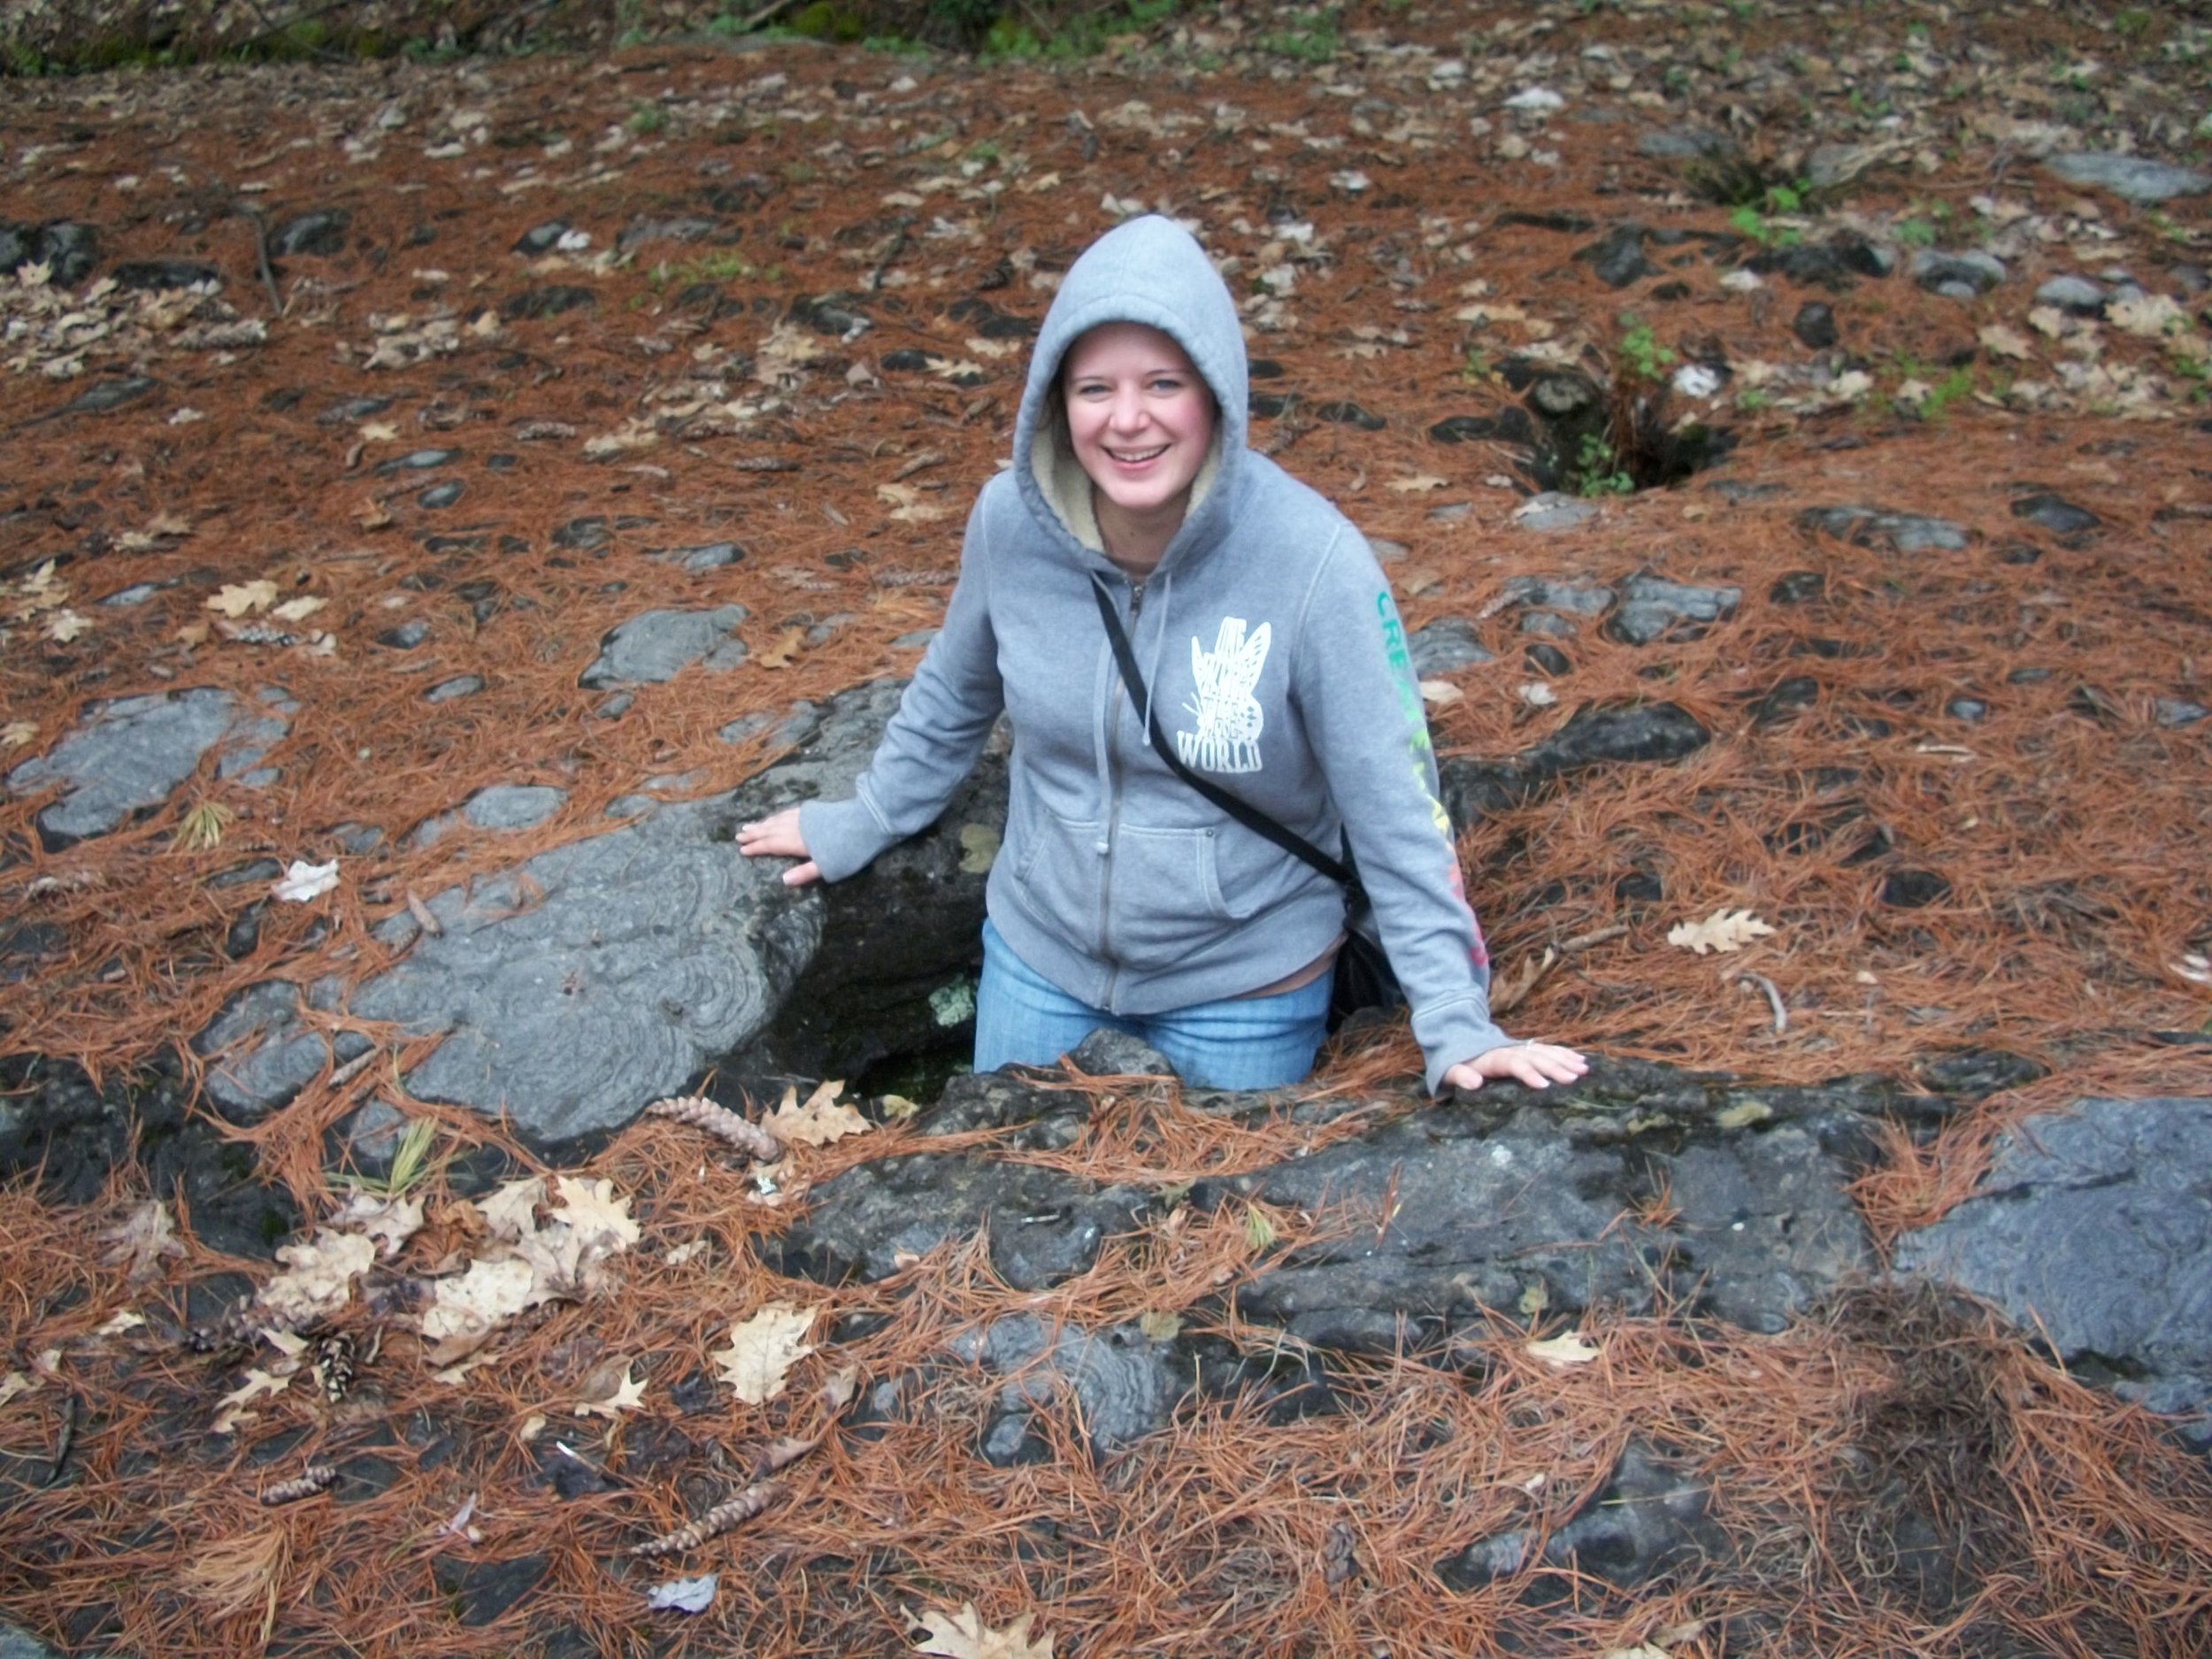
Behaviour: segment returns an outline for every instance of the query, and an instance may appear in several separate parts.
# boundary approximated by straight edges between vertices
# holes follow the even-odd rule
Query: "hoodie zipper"
[[[1101,851],[1106,865],[1102,879],[1099,932],[1102,956],[1109,965],[1109,976],[1102,1007],[1112,1012],[1120,970],[1112,948],[1110,925],[1115,854],[1122,799],[1123,776],[1118,749],[1119,696],[1110,693],[1110,717],[1108,736],[1108,768],[1110,782],[1109,816]],[[1135,625],[1141,610],[1145,583],[1141,580],[1130,580],[1129,630],[1133,653]],[[1125,690],[1118,672],[1112,680],[1117,690]],[[1141,722],[1145,711],[1135,710]]]

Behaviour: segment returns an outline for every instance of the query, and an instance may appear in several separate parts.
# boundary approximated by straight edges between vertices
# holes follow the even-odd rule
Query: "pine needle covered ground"
[[[1188,215],[1226,258],[1279,403],[1254,437],[1386,545],[1409,622],[1470,618],[1497,659],[1450,675],[1430,711],[1445,753],[1510,756],[1589,706],[1665,695],[1716,736],[1681,764],[1600,772],[1474,826],[1462,852],[1507,984],[1571,939],[1509,1023],[1590,1048],[1786,1083],[1915,1069],[1958,1050],[2003,1050],[2043,1074],[1891,1149],[1856,1194],[1878,1242],[1969,1194],[2001,1127],[2084,1094],[2211,1094],[2212,818],[2203,194],[2146,204],[2056,177],[2046,151],[2131,149],[2198,163],[2207,29],[2193,12],[1757,5],[1200,11],[1071,66],[664,42],[603,58],[221,70],[8,84],[0,219],[96,225],[101,273],[158,258],[215,266],[219,291],[114,286],[42,267],[4,280],[4,758],[44,755],[98,701],[194,686],[295,704],[265,788],[204,771],[115,833],[50,849],[31,794],[0,802],[1,1049],[124,1078],[257,981],[376,966],[373,926],[420,895],[602,827],[606,803],[657,777],[726,789],[773,757],[730,723],[909,668],[949,589],[962,514],[1007,447],[1030,320],[1068,258],[1136,205]],[[348,1197],[322,1168],[324,1130],[372,1094],[430,1124],[417,1219],[365,1282],[403,1286],[503,1239],[558,1283],[472,1353],[437,1356],[415,1305],[355,1299],[287,1358],[242,1328],[183,1334],[271,1268],[219,1256],[127,1172],[86,1208],[0,1191],[0,1612],[74,1652],[457,1654],[1134,1654],[2200,1655],[2212,1647],[2212,1479],[2163,1430],[1970,1309],[1869,1289],[1774,1337],[1678,1319],[1592,1321],[1581,1363],[1541,1357],[1517,1314],[1444,1353],[1328,1367],[1318,1404],[1193,1398],[1170,1431],[1118,1453],[994,1469],[976,1455],[1000,1382],[948,1360],[964,1335],[1016,1309],[1083,1325],[1147,1318],[1263,1353],[1224,1293],[1335,1217],[1174,1211],[1054,1292],[1017,1296],[972,1246],[839,1290],[777,1280],[757,1249],[839,1168],[912,1146],[895,1121],[792,1151],[775,1194],[690,1123],[649,1118],[518,1213],[458,1195],[443,1161],[501,1138],[471,1114],[407,1099],[384,1068],[319,1085],[242,1140],[242,1156],[320,1217]],[[1552,1571],[1455,1589],[1438,1566],[1479,1541],[1570,1515],[1634,1441],[1663,1447],[1709,1486],[1714,1547],[1632,1594]],[[1525,527],[1525,446],[1432,432],[1517,403],[1512,363],[1576,366],[1620,399],[1598,447],[1556,457],[1600,511],[1559,533]],[[1163,1188],[1286,1156],[1310,1128],[1222,1121],[1119,1089],[1064,1166]],[[1730,618],[1633,647],[1586,625],[1532,665],[1506,586],[1518,576],[1615,584],[1638,572],[1741,592]],[[744,605],[745,664],[641,687],[618,719],[577,681],[606,632],[648,608]],[[1994,253],[2006,280],[1970,299],[1889,277],[1729,281],[1747,258],[1830,247],[1841,232],[1899,252]],[[1722,465],[1641,490],[1635,403],[1693,363],[1723,378],[1674,402],[1732,441]],[[492,782],[557,782],[567,804],[522,835],[408,837]],[[324,860],[343,825],[386,838],[311,904],[217,879],[255,858]],[[813,1314],[775,1388],[738,1383],[733,1329],[780,1304]],[[1336,1056],[1316,1087],[1359,1098],[1416,1069],[1402,1036]],[[1943,518],[1963,545],[1916,550],[1878,523],[1806,524],[1831,506]],[[1747,910],[1774,930],[1720,955],[1670,946],[1674,926]],[[1652,269],[1617,290],[1580,253],[1632,219]],[[718,1572],[706,1611],[649,1610],[653,1585]],[[2103,285],[2096,318],[2037,297],[2063,273]],[[285,245],[306,213],[343,214],[326,253]],[[717,1535],[634,1552],[752,1493]],[[1670,157],[1647,134],[1688,127],[1734,141]],[[1806,303],[1829,304],[1839,346],[1807,345]],[[730,541],[730,563],[655,557]]]

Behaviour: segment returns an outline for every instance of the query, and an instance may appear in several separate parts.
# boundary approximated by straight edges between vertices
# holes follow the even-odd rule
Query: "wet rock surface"
[[[2025,1332],[2035,1333],[2070,1368],[2164,1413],[2200,1413],[2212,1407],[2212,1196],[2204,1177],[2212,1165],[2212,1100],[2198,1098],[2085,1099],[2065,1112],[2038,1115],[2000,1138],[1978,1192],[1934,1225],[1901,1236],[1894,1253],[1896,1271],[1956,1286],[1996,1304]],[[2212,1451],[2212,1426],[2200,1419],[2183,1431]]]

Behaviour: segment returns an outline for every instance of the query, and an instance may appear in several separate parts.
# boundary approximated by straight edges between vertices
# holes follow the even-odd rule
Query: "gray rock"
[[[1960,526],[1939,518],[1855,505],[1808,509],[1797,518],[1801,528],[1833,535],[1861,547],[1906,553],[1963,550],[1970,543],[1969,533]]]
[[[2062,274],[2047,280],[2037,288],[2035,297],[2039,303],[2049,305],[2076,316],[2093,317],[2101,314],[2108,298],[2105,289],[2094,280],[2078,275]]]
[[[568,791],[550,786],[495,785],[476,793],[464,807],[464,817],[475,827],[497,831],[512,831],[534,826],[551,817],[568,799]]]
[[[2160,204],[2179,196],[2201,194],[2212,189],[2212,175],[2141,157],[2098,152],[2050,155],[2043,165],[2057,177],[2075,186],[2104,188],[2139,206]]]
[[[1553,532],[1576,527],[1599,516],[1599,508],[1593,502],[1571,495],[1548,491],[1534,495],[1513,514],[1514,521],[1524,529],[1539,532]]]
[[[392,476],[403,472],[429,470],[443,466],[459,458],[459,451],[441,448],[428,448],[411,451],[380,463],[374,470],[379,476]]]
[[[1609,622],[1610,632],[1624,642],[1640,646],[1654,642],[1680,624],[1707,625],[1733,615],[1742,596],[1740,588],[1685,585],[1640,572],[1629,577],[1620,585],[1618,606]]]
[[[2062,538],[2077,538],[2102,524],[2097,515],[2050,491],[2037,491],[2016,500],[2010,508],[2013,516],[2033,523]]]
[[[133,814],[157,806],[192,774],[210,750],[223,745],[217,775],[252,782],[249,775],[288,728],[282,715],[291,706],[265,694],[259,708],[242,703],[230,693],[207,687],[114,700],[93,705],[81,723],[46,756],[23,763],[7,773],[7,787],[19,795],[61,785],[67,793],[37,817],[42,833],[57,845],[112,831]]]
[[[815,741],[734,793],[661,807],[426,901],[442,933],[417,938],[398,964],[345,993],[334,979],[307,987],[307,1002],[444,1041],[406,1079],[416,1095],[507,1116],[518,1134],[541,1149],[576,1147],[618,1126],[726,1056],[788,1032],[792,1052],[869,1062],[871,1041],[914,1048],[938,1028],[928,998],[976,954],[983,875],[963,870],[963,826],[1003,826],[1003,768],[988,758],[949,812],[946,826],[893,849],[856,881],[797,894],[782,887],[775,862],[743,859],[731,846],[736,824],[812,795],[844,794],[866,762],[899,692],[889,683],[847,693],[812,717]],[[251,1121],[279,1106],[320,1069],[331,1049],[302,1013],[299,987],[280,982],[250,987],[196,1039],[199,1053],[223,1056],[209,1071],[208,1095],[227,1116]],[[519,788],[494,795],[507,822],[554,803],[557,791]],[[400,911],[384,924],[380,937],[401,944],[415,933],[412,916]],[[338,1039],[341,1061],[366,1045],[349,1033]],[[806,976],[810,965],[838,987],[833,999]],[[826,914],[839,937],[822,949]]]
[[[1646,277],[1660,274],[1660,268],[1647,257],[1643,249],[1651,234],[1646,226],[1631,221],[1617,226],[1600,241],[1578,250],[1573,257],[1578,261],[1589,264],[1599,279],[1610,288],[1621,288]]]
[[[486,682],[480,676],[472,673],[449,679],[437,683],[425,692],[424,701],[434,703],[441,703],[478,695],[486,690]]]
[[[129,289],[153,291],[189,288],[204,283],[220,285],[221,277],[214,267],[197,262],[170,258],[127,262],[116,267],[112,274],[119,287]]]
[[[1818,302],[1807,302],[1797,312],[1792,325],[1793,332],[1802,343],[1814,349],[1826,349],[1836,345],[1839,338],[1832,307]]]
[[[1053,1405],[1064,1393],[1072,1395],[1071,1419],[1095,1451],[1108,1452],[1127,1445],[1165,1425],[1179,1382],[1169,1368],[1164,1345],[1156,1344],[1133,1323],[1092,1333],[1069,1324],[1050,1328],[1034,1314],[1019,1314],[995,1321],[981,1333],[957,1338],[953,1348],[960,1358],[1010,1379],[1001,1390],[1000,1409],[1018,1419]]]
[[[1884,150],[1851,144],[1833,143],[1816,146],[1805,158],[1805,180],[1814,191],[1824,191],[1851,181],[1886,155]]]
[[[109,595],[99,602],[104,606],[114,608],[134,608],[146,603],[159,594],[165,585],[142,582],[134,584]]]
[[[1912,277],[1920,287],[1954,297],[1973,297],[1990,291],[2007,279],[2009,272],[2001,261],[1979,249],[1955,254],[1924,249],[1914,253],[1910,268]]]
[[[1194,1203],[1235,1196],[1314,1210],[1327,1204],[1379,1215],[1394,1193],[1395,1218],[1379,1238],[1372,1228],[1295,1251],[1239,1291],[1239,1313],[1323,1347],[1390,1353],[1408,1338],[1436,1338],[1540,1286],[1549,1308],[1576,1311],[1601,1303],[1644,1312],[1678,1300],[1754,1331],[1778,1331],[1821,1292],[1871,1264],[1870,1244],[1845,1191],[1853,1170],[1823,1140],[1845,1147],[1860,1129],[1839,1120],[1783,1121],[1805,1104],[1750,1089],[1694,1096],[1679,1075],[1599,1060],[1582,1084],[1536,1097],[1515,1088],[1480,1110],[1438,1108],[1271,1170],[1193,1190]],[[1635,1214],[1635,1194],[1667,1188],[1671,1208],[1645,1220]]]
[[[1636,147],[1637,153],[1646,158],[1662,160],[1680,160],[1719,157],[1734,152],[1738,148],[1733,140],[1724,134],[1708,129],[1679,127],[1672,128],[1647,132],[1640,135]]]
[[[665,240],[688,243],[704,241],[722,227],[716,219],[694,216],[680,216],[667,218],[639,218],[617,235],[617,253],[626,253],[650,242]]]
[[[664,609],[644,611],[611,632],[603,641],[601,656],[580,675],[580,685],[595,689],[670,680],[694,661],[716,672],[741,664],[747,654],[743,642],[735,638],[735,630],[750,614],[743,606],[732,604],[704,611]]]
[[[2070,1368],[2117,1380],[2123,1392],[2158,1398],[2165,1410],[2212,1407],[2212,1192],[2204,1177],[2212,1167],[2212,1098],[2085,1099],[2069,1111],[2038,1115],[1997,1140],[1981,1189],[1933,1225],[1901,1236],[1893,1257],[1898,1273],[1955,1286],[1996,1304],[2026,1331],[2040,1333]],[[2212,1426],[2197,1430],[2212,1445]]]
[[[53,220],[39,225],[0,226],[0,273],[11,273],[25,264],[47,265],[51,284],[71,288],[89,276],[97,261],[97,235],[91,226],[67,220]]]
[[[696,573],[726,567],[739,562],[745,557],[744,550],[733,542],[722,541],[691,547],[656,549],[649,557],[680,565],[683,569]]]
[[[1626,1589],[1675,1569],[1728,1560],[1734,1549],[1726,1531],[1709,1517],[1711,1489],[1650,1445],[1631,1440],[1609,1479],[1546,1538],[1531,1530],[1517,1530],[1478,1541],[1435,1565],[1438,1577],[1454,1590],[1470,1591],[1520,1571],[1539,1550],[1544,1564]]]
[[[1870,1266],[1869,1242],[1845,1189],[1871,1144],[1871,1111],[1892,1099],[1883,1089],[1755,1090],[1655,1066],[1599,1060],[1582,1083],[1537,1097],[1510,1086],[1485,1090],[1473,1105],[1423,1109],[1302,1159],[1193,1187],[1188,1202],[1205,1210],[1248,1201],[1379,1215],[1394,1198],[1393,1221],[1288,1253],[1238,1292],[1238,1313],[1320,1347],[1388,1353],[1482,1321],[1540,1284],[1552,1309],[1690,1307],[1758,1331],[1777,1331],[1829,1286]],[[986,1231],[995,1270],[1018,1288],[1040,1288],[1090,1270],[1106,1237],[1133,1229],[1159,1202],[1141,1189],[1099,1187],[1007,1156],[1065,1148],[1086,1133],[1088,1100],[1002,1073],[957,1079],[917,1124],[931,1138],[995,1128],[997,1146],[872,1162],[816,1188],[810,1211],[768,1248],[778,1269],[832,1281],[888,1277],[902,1257]],[[1185,1108],[1234,1115],[1272,1110],[1262,1097],[1184,1091]],[[1082,1068],[1147,1063],[1149,1051],[1110,1057],[1096,1033],[1076,1058]],[[1341,1104],[1301,1107],[1325,1116]]]
[[[313,211],[285,219],[269,235],[269,250],[273,257],[312,256],[327,257],[342,252],[351,216],[343,209]]]
[[[63,1659],[59,1654],[11,1622],[0,1618],[0,1659]]]
[[[138,401],[155,389],[159,383],[150,377],[135,376],[96,381],[64,407],[60,412],[106,412]]]
[[[525,232],[512,245],[511,251],[527,257],[536,257],[553,251],[563,235],[566,234],[571,227],[565,221],[554,220],[538,225]]]
[[[1494,654],[1480,644],[1473,623],[1461,618],[1441,618],[1409,634],[1408,651],[1417,675],[1425,678],[1494,661]]]
[[[1507,580],[1502,594],[1509,601],[1526,606],[1588,617],[1601,616],[1615,602],[1614,589],[1596,583],[1533,576],[1517,576]]]
[[[2153,700],[2154,717],[2159,726],[2171,729],[2181,727],[2204,720],[2209,712],[2204,705],[2191,700],[2160,696]]]

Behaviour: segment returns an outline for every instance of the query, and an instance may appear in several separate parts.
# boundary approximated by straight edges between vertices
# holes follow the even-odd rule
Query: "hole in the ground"
[[[1659,343],[1648,329],[1624,318],[1628,326],[1616,343],[1612,362],[1587,372],[1581,368],[1551,368],[1529,380],[1524,401],[1534,424],[1534,440],[1520,469],[1540,489],[1588,497],[1625,495],[1675,486],[1724,460],[1738,442],[1734,432],[1680,413],[1673,377],[1678,372],[1712,377],[1712,389],[1717,390],[1723,373]]]

